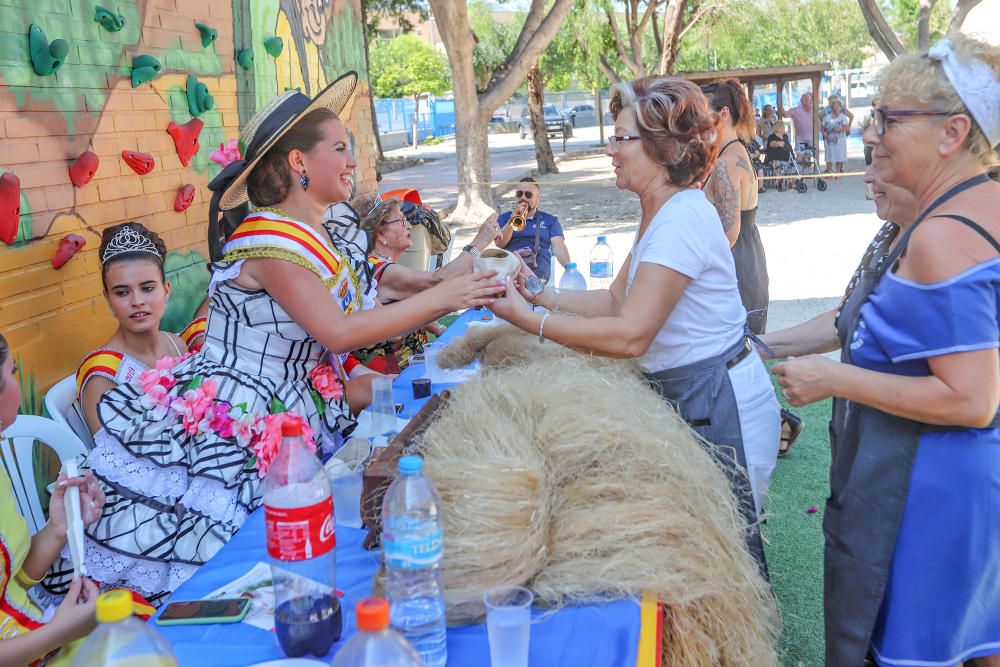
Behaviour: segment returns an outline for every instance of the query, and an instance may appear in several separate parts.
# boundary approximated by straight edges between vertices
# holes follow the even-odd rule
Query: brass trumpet
[[[514,208],[509,223],[514,231],[520,231],[524,229],[526,225],[526,218],[529,207],[529,203],[521,201]]]

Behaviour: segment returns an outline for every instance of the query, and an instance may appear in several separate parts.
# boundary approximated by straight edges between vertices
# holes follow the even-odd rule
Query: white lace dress
[[[107,497],[101,518],[86,531],[86,559],[89,575],[106,586],[122,586],[137,590],[155,604],[189,577],[237,532],[247,517],[261,502],[254,452],[236,438],[203,427],[193,435],[179,418],[152,407],[139,384],[127,384],[108,391],[102,398],[98,410],[104,428],[95,435],[96,444],[83,463],[95,472]],[[249,216],[226,245],[223,261],[216,266],[210,286],[211,303],[206,340],[201,352],[180,362],[172,372],[180,390],[211,378],[218,388],[214,399],[250,416],[249,422],[275,411],[295,412],[307,419],[321,446],[347,434],[356,426],[344,398],[322,400],[310,379],[310,372],[329,358],[324,347],[301,328],[265,291],[248,291],[233,283],[245,259],[263,257],[284,259],[309,268],[321,278],[347,313],[360,308],[356,290],[357,279],[344,257],[307,226],[266,212]],[[66,561],[55,564],[45,587],[56,593],[64,591],[72,572]]]

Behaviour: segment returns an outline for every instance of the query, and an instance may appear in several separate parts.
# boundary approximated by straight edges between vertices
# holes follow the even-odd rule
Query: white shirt
[[[627,291],[631,288],[639,264],[645,262],[665,266],[689,277],[691,281],[644,355],[638,361],[645,372],[656,372],[682,366],[721,354],[738,342],[744,334],[746,314],[738,291],[734,260],[716,209],[699,189],[690,189],[679,192],[669,199],[654,216],[642,237],[637,239],[632,249]]]

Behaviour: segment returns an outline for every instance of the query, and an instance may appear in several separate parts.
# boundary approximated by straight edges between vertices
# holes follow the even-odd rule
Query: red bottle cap
[[[367,598],[358,603],[356,607],[356,614],[357,626],[359,630],[367,632],[376,632],[385,629],[389,624],[390,615],[389,604],[386,599],[378,597]]]
[[[281,427],[282,437],[294,437],[302,435],[302,428],[300,423],[291,421],[284,421]]]

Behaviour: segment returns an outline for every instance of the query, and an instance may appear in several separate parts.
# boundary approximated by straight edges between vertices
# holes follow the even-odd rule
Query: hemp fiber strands
[[[662,666],[724,665],[738,667],[777,664],[773,645],[779,629],[778,614],[770,591],[745,547],[745,528],[725,477],[694,433],[646,383],[632,364],[583,355],[500,325],[473,332],[441,354],[441,365],[461,365],[480,357],[485,369],[483,377],[454,388],[452,399],[427,430],[420,448],[426,460],[426,472],[441,494],[446,547],[443,566],[449,622],[462,623],[483,618],[482,593],[498,583],[529,585],[541,602],[551,605],[635,596],[652,589],[665,606]]]

